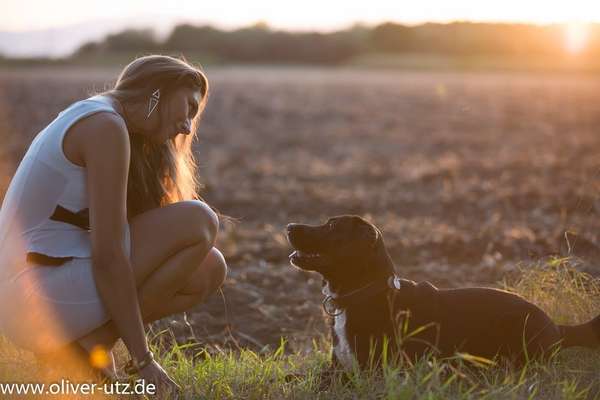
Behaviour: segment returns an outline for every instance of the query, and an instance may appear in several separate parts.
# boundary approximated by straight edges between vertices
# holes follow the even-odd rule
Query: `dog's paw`
[[[338,376],[341,371],[337,370],[331,367],[321,371],[318,377],[318,389],[320,392],[328,390],[334,382],[334,379]]]

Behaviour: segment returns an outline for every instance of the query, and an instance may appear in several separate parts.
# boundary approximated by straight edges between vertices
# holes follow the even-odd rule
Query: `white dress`
[[[75,122],[94,113],[107,112],[118,114],[106,97],[98,95],[74,103],[64,110],[34,138],[11,180],[0,210],[0,332],[21,347],[34,351],[50,351],[84,335],[108,321],[109,317],[96,289],[92,272],[86,176],[86,169],[68,161],[62,149],[62,141],[66,132]],[[123,244],[127,255],[131,257],[130,231],[127,224]]]

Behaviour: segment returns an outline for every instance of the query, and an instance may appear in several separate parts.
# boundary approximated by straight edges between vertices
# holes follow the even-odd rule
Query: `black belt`
[[[73,225],[88,231],[90,230],[89,221],[89,208],[83,209],[75,213],[59,205],[58,204],[53,213],[49,218],[49,219]],[[59,266],[73,259],[75,257],[55,257],[40,253],[34,252],[28,252],[26,255],[26,260],[36,264],[48,266]]]
[[[28,252],[26,256],[27,263],[28,262],[42,265],[51,266],[59,266],[63,264],[68,261],[72,260],[74,257],[68,256],[70,257],[55,257],[46,255],[41,253],[33,252]]]
[[[53,213],[49,218],[56,221],[62,222],[73,225],[85,230],[90,230],[89,221],[89,208],[83,209],[75,213],[59,205],[58,204]]]

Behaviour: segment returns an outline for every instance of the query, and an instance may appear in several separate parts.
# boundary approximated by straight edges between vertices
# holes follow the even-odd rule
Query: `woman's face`
[[[164,99],[161,98],[157,107],[161,111],[156,113],[160,120],[158,124],[159,128],[153,136],[153,140],[157,142],[163,143],[175,137],[179,134],[183,134],[187,135],[191,133],[191,124],[198,111],[201,96],[200,89],[196,89],[187,87],[180,87],[174,91]]]

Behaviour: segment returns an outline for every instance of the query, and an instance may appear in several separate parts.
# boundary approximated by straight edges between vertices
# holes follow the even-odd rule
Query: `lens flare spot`
[[[110,363],[110,358],[109,354],[104,347],[100,345],[95,345],[92,349],[90,353],[90,363],[93,367],[98,368],[106,368]]]
[[[437,84],[435,89],[437,97],[441,99],[445,99],[447,96],[447,90],[446,85],[439,83],[441,84]]]

